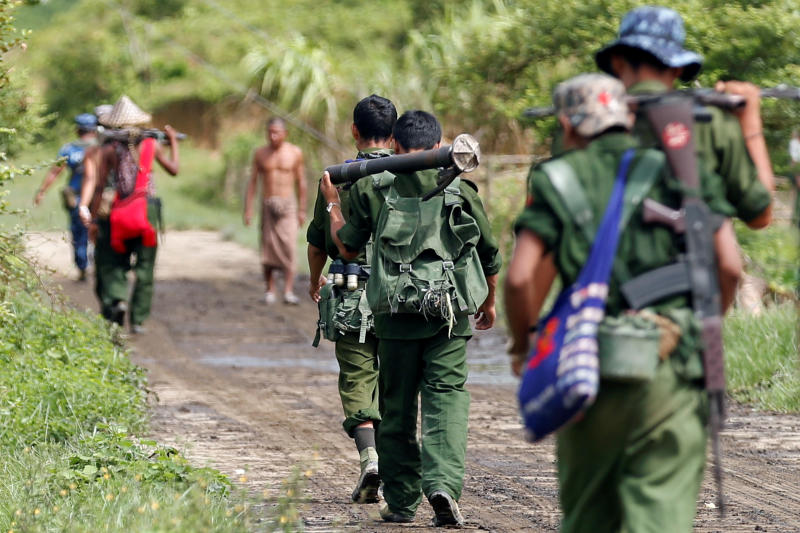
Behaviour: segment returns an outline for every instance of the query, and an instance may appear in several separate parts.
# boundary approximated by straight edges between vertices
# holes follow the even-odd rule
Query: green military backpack
[[[417,197],[401,197],[394,188],[395,175],[383,174],[373,178],[373,187],[383,193],[385,202],[378,216],[371,263],[371,273],[366,287],[369,304],[375,315],[406,313],[422,314],[427,318],[443,319],[453,325],[456,314],[474,314],[487,297],[488,289],[476,248],[481,235],[476,220],[462,208],[463,200],[459,188],[460,181],[457,177],[443,192],[427,201]]]

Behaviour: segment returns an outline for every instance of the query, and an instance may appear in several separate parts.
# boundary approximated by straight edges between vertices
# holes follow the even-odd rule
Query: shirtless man
[[[267,138],[269,144],[256,150],[253,159],[251,176],[246,193],[244,211],[244,224],[249,225],[252,219],[253,203],[260,177],[262,192],[261,229],[261,256],[266,287],[265,302],[270,305],[276,301],[273,273],[276,269],[283,271],[285,280],[284,303],[296,304],[300,301],[293,291],[297,237],[298,228],[305,222],[306,188],[303,155],[300,148],[285,141],[288,134],[285,122],[279,118],[272,118],[267,125]],[[295,186],[297,196],[295,200]]]

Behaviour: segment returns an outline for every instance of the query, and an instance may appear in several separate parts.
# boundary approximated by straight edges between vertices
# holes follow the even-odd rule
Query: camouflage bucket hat
[[[592,137],[614,126],[621,126],[629,130],[632,125],[632,118],[625,100],[625,90],[621,81],[604,74],[590,73],[579,75],[559,84],[556,88],[553,95],[553,101],[557,114],[564,114],[579,134],[584,137]]]
[[[611,54],[621,48],[628,47],[642,50],[651,54],[668,67],[675,68],[682,67],[683,71],[680,77],[682,81],[690,81],[699,73],[703,60],[701,55],[683,48],[686,35],[682,18],[675,10],[661,6],[643,6],[627,12],[620,25],[618,38],[596,53],[595,58],[597,67],[611,75]]]

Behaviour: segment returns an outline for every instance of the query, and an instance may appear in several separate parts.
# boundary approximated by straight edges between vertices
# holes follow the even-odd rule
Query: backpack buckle
[[[412,270],[412,265],[410,264],[404,264],[404,263],[399,265],[399,272],[404,273],[411,272]]]
[[[449,260],[446,260],[442,262],[443,270],[446,271],[450,271],[454,270],[454,265],[453,261]]]

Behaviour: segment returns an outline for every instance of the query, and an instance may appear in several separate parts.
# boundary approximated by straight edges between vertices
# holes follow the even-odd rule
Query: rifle
[[[714,216],[701,198],[698,165],[693,136],[693,100],[686,96],[671,96],[646,104],[644,110],[672,170],[685,189],[681,209],[677,211],[650,199],[644,200],[644,221],[664,224],[685,236],[686,246],[685,258],[673,264],[650,271],[623,284],[621,290],[632,307],[638,309],[671,295],[690,292],[695,317],[702,325],[701,332],[705,386],[710,402],[710,430],[715,464],[714,473],[717,486],[720,515],[724,514],[719,439],[725,416],[724,398],[725,384],[722,332],[721,302],[714,249]]]
[[[168,142],[168,138],[165,132],[154,128],[150,129],[138,129],[134,128],[118,129],[105,128],[99,125],[98,130],[98,136],[101,143],[110,140],[115,140],[125,142],[134,142],[146,138],[154,138],[158,142],[163,144]],[[179,140],[184,140],[188,136],[184,133],[178,132],[175,137]]]
[[[337,185],[353,183],[362,177],[386,171],[396,174],[401,173],[410,173],[423,170],[440,168],[439,175],[436,188],[425,195],[422,200],[426,201],[440,193],[460,174],[471,172],[479,165],[481,153],[478,141],[472,136],[468,134],[461,134],[456,137],[451,145],[433,149],[397,155],[362,160],[330,166],[326,168],[332,183]]]
[[[710,88],[694,88],[654,94],[629,95],[625,98],[629,105],[645,105],[662,99],[682,96],[691,98],[699,106],[713,106],[732,111],[742,108],[745,104],[745,99],[739,95],[719,92]],[[789,86],[785,84],[781,84],[775,87],[761,89],[761,98],[769,98],[795,100],[800,101],[800,88]],[[553,106],[533,107],[523,110],[522,118],[533,120],[540,119],[555,115],[555,109]],[[695,112],[695,119],[701,121],[706,120],[702,112]]]

